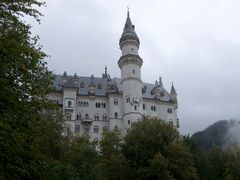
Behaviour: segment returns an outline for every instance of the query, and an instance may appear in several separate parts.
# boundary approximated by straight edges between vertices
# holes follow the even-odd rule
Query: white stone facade
[[[76,136],[85,134],[89,135],[91,141],[100,141],[102,132],[112,130],[119,130],[124,136],[127,132],[127,129],[143,115],[160,118],[170,123],[175,127],[179,127],[179,123],[177,115],[178,102],[177,101],[177,94],[173,85],[170,93],[164,89],[161,78],[153,84],[145,83],[141,81],[141,68],[143,61],[138,54],[138,50],[140,43],[128,13],[127,20],[119,44],[122,51],[122,55],[118,62],[119,67],[121,71],[121,78],[110,78],[106,69],[101,78],[97,78],[92,75],[91,77],[77,76],[76,74],[73,76],[69,76],[65,71],[63,75],[56,75],[53,84],[55,90],[49,95],[49,99],[56,101],[61,107],[66,121],[67,127],[66,132],[71,133]]]

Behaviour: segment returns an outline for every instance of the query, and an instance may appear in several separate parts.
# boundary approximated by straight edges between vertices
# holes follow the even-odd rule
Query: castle
[[[65,72],[61,75],[54,75],[55,77],[53,81],[54,91],[50,93],[48,98],[56,102],[61,106],[66,122],[67,128],[66,133],[72,133],[76,136],[85,134],[89,135],[91,141],[97,143],[101,138],[102,132],[112,130],[118,130],[124,135],[133,122],[136,122],[143,115],[159,118],[168,122],[175,127],[179,127],[179,123],[177,115],[178,102],[177,99],[177,94],[172,83],[170,94],[164,87],[161,78],[153,84],[142,82],[141,77],[141,69],[143,61],[138,54],[138,51],[140,43],[139,39],[135,31],[135,27],[132,23],[128,12],[126,22],[119,43],[122,54],[118,62],[118,65],[121,71],[121,78],[111,78],[107,72],[107,68],[105,66],[105,73],[100,77],[95,77],[77,76],[75,73],[72,77]]]

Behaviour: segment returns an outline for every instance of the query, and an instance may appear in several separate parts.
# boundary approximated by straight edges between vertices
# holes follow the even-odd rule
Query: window
[[[100,108],[100,103],[96,103],[96,108]]]
[[[89,133],[89,126],[84,126],[84,133],[87,134]]]
[[[72,107],[72,101],[68,101],[68,107]]]
[[[98,102],[97,104],[96,102],[96,108],[106,108],[106,103],[102,103]]]
[[[134,108],[136,112],[137,109],[137,106],[135,104]]]
[[[146,105],[144,103],[143,105],[143,110],[145,110],[146,109]]]
[[[95,118],[96,119],[94,120],[99,121],[99,117],[96,113]]]
[[[103,121],[107,121],[107,115],[103,115]]]
[[[81,114],[77,114],[77,120],[81,120]]]
[[[133,68],[133,74],[135,74],[135,70]]]
[[[85,119],[89,119],[89,115],[87,114],[85,114]]]
[[[114,106],[118,106],[118,99],[114,99]]]
[[[116,125],[115,124],[114,131],[117,131],[118,130],[118,126]]]
[[[167,111],[169,114],[172,114],[172,108],[168,108]]]
[[[94,133],[98,134],[98,128],[99,130],[98,126],[94,126]]]
[[[126,97],[126,102],[129,103],[130,103],[130,96],[128,94]]]
[[[98,85],[98,89],[102,89],[102,84],[100,82]]]
[[[106,108],[106,104],[105,103],[101,103],[101,108]]]
[[[80,88],[84,88],[84,82],[81,82],[80,84]]]
[[[129,119],[128,121],[128,125],[131,125],[131,121]]]
[[[79,133],[80,131],[80,126],[79,125],[75,125],[75,133]]]
[[[118,118],[118,113],[116,111],[114,114],[115,119],[116,118]]]
[[[71,120],[71,114],[67,114],[66,118],[67,120]]]
[[[156,111],[156,106],[151,106],[151,111]]]
[[[106,126],[103,127],[103,132],[104,132],[108,131],[108,127]]]
[[[98,138],[94,138],[94,145],[96,145],[97,147],[98,143]]]

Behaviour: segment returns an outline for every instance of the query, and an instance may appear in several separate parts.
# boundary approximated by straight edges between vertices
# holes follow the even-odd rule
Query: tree
[[[148,179],[149,177],[153,177],[156,179],[160,179],[161,175],[164,175],[172,179],[198,179],[196,173],[191,153],[190,153],[189,149],[182,141],[177,130],[170,125],[161,120],[154,118],[144,117],[138,122],[133,124],[129,132],[125,138],[125,142],[123,146],[123,153],[127,160],[131,169],[131,179]],[[156,168],[159,168],[157,172]],[[161,170],[163,174],[160,174]]]
[[[126,179],[126,174],[128,169],[126,160],[122,153],[121,152],[121,146],[122,142],[121,135],[118,131],[113,131],[115,132],[104,132],[103,135],[102,139],[100,142],[100,155],[101,153],[100,159],[99,166],[102,172],[103,179],[110,180],[119,180]]]
[[[63,163],[71,165],[76,171],[77,173],[77,177],[82,180],[84,180],[95,179],[97,172],[94,171],[97,169],[95,165],[98,163],[98,156],[97,152],[93,143],[89,142],[88,138],[86,137],[77,137],[72,140],[72,141],[69,148],[69,152],[67,154],[65,158],[65,162]]]
[[[38,179],[47,168],[51,164],[53,160],[38,149],[40,145],[35,144],[44,136],[39,131],[39,125],[43,124],[43,118],[40,112],[51,106],[45,98],[51,89],[51,73],[49,72],[43,59],[47,56],[41,51],[41,47],[38,43],[38,36],[31,36],[31,25],[25,23],[23,20],[25,16],[29,16],[38,21],[41,13],[34,8],[45,4],[36,0],[2,0],[0,3],[0,115],[0,163],[0,176],[4,179]]]

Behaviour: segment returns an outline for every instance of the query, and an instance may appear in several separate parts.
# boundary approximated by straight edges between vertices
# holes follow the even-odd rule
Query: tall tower
[[[138,54],[138,51],[140,43],[139,39],[135,31],[135,28],[131,21],[130,16],[128,11],[127,15],[127,19],[124,27],[122,35],[119,42],[120,48],[122,52],[122,56],[120,58],[118,62],[119,67],[121,70],[121,78],[123,102],[123,132],[126,132],[127,128],[132,124],[130,123],[137,121],[141,117],[142,113],[142,89],[141,72],[141,68],[143,61]]]

